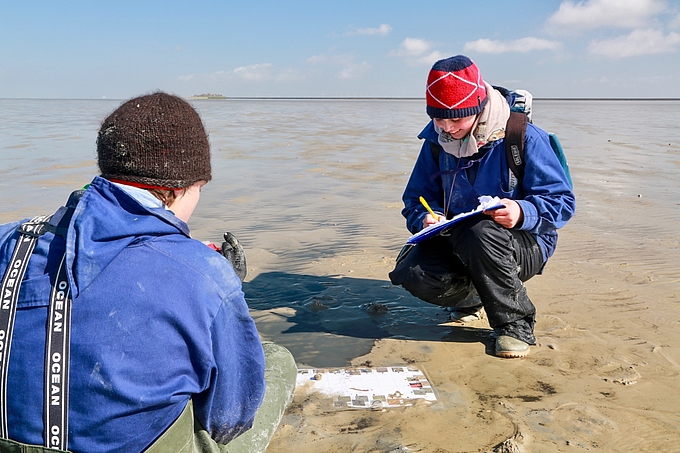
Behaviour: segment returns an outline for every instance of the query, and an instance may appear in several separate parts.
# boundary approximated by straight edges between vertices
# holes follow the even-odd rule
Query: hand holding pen
[[[434,224],[439,223],[445,217],[435,213],[424,198],[421,196],[419,199],[421,203],[426,209],[428,213],[423,221],[423,227],[427,227]]]

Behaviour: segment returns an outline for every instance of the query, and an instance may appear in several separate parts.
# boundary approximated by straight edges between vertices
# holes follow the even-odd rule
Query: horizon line
[[[236,100],[405,100],[424,101],[426,97],[383,97],[369,96],[365,97],[357,96],[219,96],[204,97],[200,96],[193,96],[183,97],[184,99],[193,100],[206,100],[213,101]],[[533,100],[552,101],[680,101],[680,97],[534,97]],[[132,99],[130,98],[42,98],[20,97],[0,97],[0,100],[71,100],[98,101],[122,101]]]
[[[194,100],[256,100],[260,99],[267,100],[421,100],[425,100],[425,97],[381,97],[371,96],[367,97],[353,96],[282,96],[222,96],[220,95],[207,97],[196,95],[187,98]],[[533,97],[533,100],[680,100],[680,97],[669,97],[665,98],[659,97],[648,97],[650,98],[636,97],[625,98],[623,97]]]

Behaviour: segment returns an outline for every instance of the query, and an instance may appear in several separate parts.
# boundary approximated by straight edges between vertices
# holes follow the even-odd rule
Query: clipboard
[[[416,233],[407,239],[406,244],[409,245],[414,245],[427,239],[440,234],[459,222],[470,217],[482,214],[484,211],[488,211],[503,208],[505,207],[497,197],[492,198],[488,197],[480,197],[480,204],[475,210],[459,214],[448,220],[431,225]],[[481,198],[487,198],[484,200]]]

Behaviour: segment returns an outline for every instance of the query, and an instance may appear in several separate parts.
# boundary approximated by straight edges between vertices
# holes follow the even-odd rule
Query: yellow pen
[[[421,203],[432,216],[435,220],[439,221],[440,216],[436,214],[435,213],[431,208],[425,199],[421,196],[420,195],[419,199]]]

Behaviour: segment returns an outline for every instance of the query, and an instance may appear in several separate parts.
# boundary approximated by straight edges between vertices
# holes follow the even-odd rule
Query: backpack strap
[[[437,168],[439,168],[439,161],[440,155],[443,149],[442,146],[437,143],[430,142],[430,149]],[[430,181],[433,181],[444,172],[438,171],[430,175]]]
[[[45,448],[51,451],[66,451],[68,442],[69,379],[70,363],[71,297],[64,254],[61,258],[56,277],[52,287],[48,309],[44,374],[44,434]],[[31,256],[40,236],[49,231],[66,239],[66,233],[77,204],[84,191],[80,190],[72,193],[66,205],[51,216],[38,216],[23,224],[18,228],[19,236],[10,262],[0,283],[0,448],[8,444],[2,441],[8,440],[7,386],[10,350],[20,288]],[[42,451],[35,445],[36,451]]]
[[[68,442],[69,377],[70,361],[71,306],[72,302],[66,268],[66,259],[64,254],[59,265],[56,280],[52,289],[48,314],[45,357],[44,388],[44,409],[45,447],[66,450]]]
[[[437,164],[438,166],[439,164],[439,157],[441,153],[442,149],[441,145],[430,142],[430,148],[434,159]]]
[[[511,111],[506,126],[505,138],[507,159],[510,169],[517,178],[521,181],[524,171],[524,144],[527,125],[528,121],[527,117],[524,113]],[[431,142],[430,147],[434,160],[438,164],[442,149],[441,145]]]
[[[51,293],[49,306],[46,339],[44,396],[45,447],[62,450],[66,449],[68,437],[68,411],[71,303],[70,290],[66,272],[65,255],[63,255]],[[0,341],[3,345],[0,349],[0,439],[8,439],[8,416],[7,403],[9,358],[18,299],[21,286],[31,255],[41,235],[48,231],[50,217],[38,216],[23,224],[18,228],[19,236],[9,265],[1,282],[2,299],[0,303]]]
[[[21,284],[31,255],[40,236],[44,233],[49,217],[43,216],[37,216],[21,225],[18,230],[20,235],[17,241],[10,261],[6,269],[1,283],[0,316],[0,438],[8,439],[7,411],[7,394],[8,390],[7,383],[12,337],[17,306]]]
[[[515,112],[511,112],[506,127],[505,142],[507,162],[510,170],[520,182],[524,174],[524,145],[527,123],[527,116],[523,113]]]

